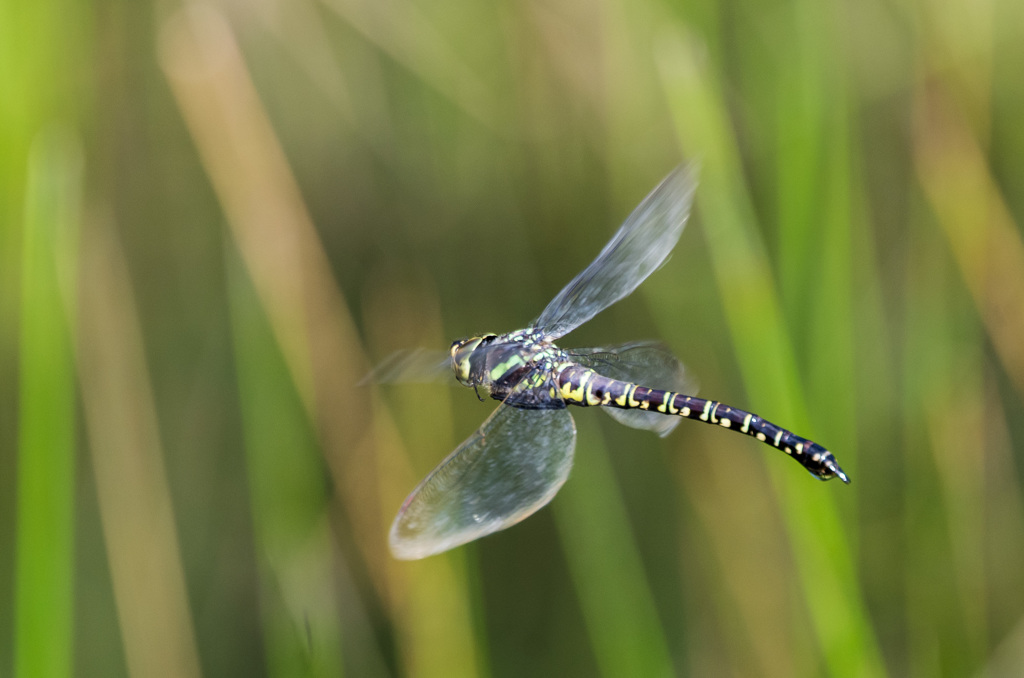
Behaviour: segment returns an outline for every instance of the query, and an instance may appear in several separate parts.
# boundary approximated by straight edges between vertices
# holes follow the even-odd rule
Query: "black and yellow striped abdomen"
[[[836,476],[848,484],[849,479],[839,466],[831,452],[819,444],[799,436],[756,415],[718,402],[674,392],[656,389],[606,377],[589,368],[576,364],[570,364],[558,372],[557,382],[561,396],[566,403],[581,406],[600,406],[643,410],[685,417],[744,433],[786,452],[819,479],[827,480]]]

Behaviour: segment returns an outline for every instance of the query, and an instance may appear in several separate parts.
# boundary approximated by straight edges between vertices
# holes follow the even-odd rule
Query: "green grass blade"
[[[603,676],[668,676],[676,674],[651,590],[606,450],[599,436],[589,427],[580,427],[577,447],[583,458],[574,468],[572,477],[552,505],[568,564],[577,592],[598,666]]]
[[[77,265],[76,254],[82,162],[77,140],[56,130],[39,135],[30,154],[25,210],[21,287],[20,404],[18,452],[17,545],[15,592],[15,674],[23,676],[67,676],[72,675],[74,563],[75,452],[74,295],[72,285]]]
[[[282,677],[297,675],[342,676],[341,625],[334,604],[334,561],[321,462],[311,424],[272,331],[244,269],[236,256],[228,257],[230,301],[255,537],[259,558],[261,610],[269,675]]]
[[[662,62],[666,88],[676,119],[680,137],[692,153],[704,155],[702,193],[697,207],[703,218],[715,278],[737,358],[754,410],[771,414],[771,419],[813,436],[807,412],[807,397],[800,384],[794,347],[782,315],[769,256],[754,226],[754,212],[742,178],[737,142],[726,125],[729,117],[721,95],[710,74],[698,74],[696,60],[682,43],[667,43]],[[835,492],[845,490],[836,483],[824,488],[788,467],[782,468],[779,462],[768,465],[777,486],[796,555],[798,578],[823,657],[833,675],[882,675],[884,671],[871,623],[861,598],[849,540],[840,521]]]

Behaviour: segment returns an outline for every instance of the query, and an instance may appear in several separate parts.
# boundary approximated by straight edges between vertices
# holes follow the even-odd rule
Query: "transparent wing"
[[[359,386],[371,383],[416,383],[447,382],[457,384],[452,371],[452,358],[450,352],[433,349],[415,348],[396,351],[387,357],[359,382]],[[487,363],[487,354],[508,352],[509,347],[508,343],[500,343],[487,346],[474,349],[475,359],[481,363]],[[525,388],[517,388],[517,396],[528,399],[533,395]]]
[[[452,359],[448,351],[415,348],[397,351],[389,356],[360,381],[359,386],[371,383],[417,383],[447,380],[454,382],[451,366]]]
[[[617,346],[572,350],[573,357],[580,363],[607,377],[634,383],[648,387],[695,395],[698,387],[696,380],[664,344],[656,342],[633,342]],[[681,422],[681,417],[637,409],[627,410],[604,406],[604,411],[617,421],[628,426],[652,431],[663,437],[667,435]]]
[[[592,263],[563,289],[549,304],[532,325],[539,328],[551,339],[557,339],[588,320],[605,308],[628,295],[662,264],[678,240],[688,217],[697,182],[697,165],[692,164],[674,169],[637,207]]]
[[[405,501],[392,526],[389,539],[392,553],[398,559],[416,559],[439,553],[510,526],[535,512],[550,501],[567,478],[571,469],[576,435],[574,421],[563,404],[560,409],[524,409],[503,404],[464,442],[424,479]]]

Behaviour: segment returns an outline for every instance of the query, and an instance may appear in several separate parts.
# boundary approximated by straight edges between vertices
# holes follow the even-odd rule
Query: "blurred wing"
[[[567,478],[571,469],[576,436],[574,421],[563,404],[559,409],[524,409],[503,404],[464,442],[424,479],[405,501],[392,526],[389,540],[392,553],[398,559],[417,559],[439,553],[510,526],[535,512],[550,501]]]
[[[532,325],[540,329],[552,340],[562,336],[591,318],[605,308],[628,295],[663,263],[678,240],[688,217],[697,182],[697,166],[692,164],[674,169],[642,202],[627,219],[596,259],[552,300]]]
[[[450,352],[433,349],[416,348],[396,351],[387,357],[359,382],[359,386],[371,383],[426,383],[446,381],[457,385],[452,369],[452,357]],[[475,349],[474,354],[479,361],[486,362],[486,355],[491,352],[503,352],[508,350],[507,344],[502,343]]]
[[[605,376],[653,388],[693,395],[697,393],[697,382],[686,370],[682,363],[663,344],[654,342],[631,342],[624,345],[571,351],[578,362]],[[681,421],[681,417],[636,409],[627,410],[604,406],[604,411],[617,421],[628,426],[652,431],[663,437],[669,434]]]
[[[359,386],[371,383],[420,383],[450,380],[454,383],[451,366],[452,362],[450,352],[417,348],[398,351],[389,356],[360,381]]]

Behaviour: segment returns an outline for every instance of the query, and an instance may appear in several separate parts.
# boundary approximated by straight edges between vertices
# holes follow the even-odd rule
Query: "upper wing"
[[[392,526],[389,539],[392,554],[398,559],[416,559],[439,553],[510,526],[535,512],[550,501],[567,478],[571,469],[576,435],[573,419],[564,406],[557,409],[523,409],[503,403],[473,435],[464,442],[424,479],[405,501]]]
[[[552,340],[557,339],[591,318],[605,308],[628,295],[662,264],[678,240],[688,217],[697,183],[697,168],[695,164],[674,169],[637,207],[592,263],[563,289],[548,305],[533,324]]]
[[[694,395],[697,391],[697,382],[686,370],[680,361],[663,344],[654,342],[632,342],[623,345],[571,351],[578,363],[593,369],[604,376],[653,388]],[[680,422],[682,418],[656,412],[637,409],[620,409],[612,407],[601,408],[619,422],[628,426],[652,431],[663,437],[669,434]]]

